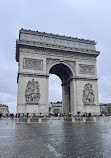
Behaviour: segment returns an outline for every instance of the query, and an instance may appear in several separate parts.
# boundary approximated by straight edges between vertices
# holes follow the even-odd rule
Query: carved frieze
[[[23,61],[23,68],[26,69],[40,70],[43,70],[43,61],[38,59],[24,58]]]
[[[67,57],[65,58],[69,57],[75,59],[81,59],[90,60],[94,60],[95,61],[96,60],[95,56],[93,56],[86,54],[81,54],[77,52],[77,51],[76,49],[74,53],[74,51],[70,52],[64,51],[55,50],[51,51],[53,50],[43,49],[39,49],[37,50],[25,48],[20,48],[20,51],[26,52],[27,54],[27,52],[37,54],[44,55],[48,55],[62,57]],[[82,52],[84,52],[83,49]]]
[[[49,68],[49,66],[56,62],[60,62],[60,60],[58,59],[47,58],[46,64],[47,62],[47,68]]]
[[[65,63],[71,67],[74,71],[75,72],[76,72],[75,61],[64,60],[64,64]]]
[[[31,80],[33,81],[28,81],[25,92],[25,100],[27,104],[39,104],[40,96],[40,90],[39,86],[38,81],[34,81],[34,79]]]
[[[92,65],[80,64],[79,67],[79,73],[82,74],[89,74],[94,75],[95,73],[94,65]]]
[[[59,63],[57,62],[64,64],[66,63],[68,65],[74,70],[74,73],[76,71],[75,66],[75,62],[74,61],[64,60],[60,61],[62,60],[58,59],[47,58],[47,68],[48,68],[54,63]]]
[[[89,83],[85,85],[83,92],[83,100],[82,98],[84,105],[92,105],[93,104],[94,106],[94,93],[91,83],[90,85]]]

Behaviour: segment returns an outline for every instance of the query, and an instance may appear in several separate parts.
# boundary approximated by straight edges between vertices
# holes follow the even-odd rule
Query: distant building
[[[60,101],[56,102],[50,102],[49,105],[49,113],[56,115],[63,113],[63,109],[62,102],[58,102]]]
[[[8,113],[9,114],[8,106],[3,104],[0,104],[0,112],[2,115],[6,115]]]
[[[103,114],[107,115],[111,115],[111,103],[100,103],[100,113]]]

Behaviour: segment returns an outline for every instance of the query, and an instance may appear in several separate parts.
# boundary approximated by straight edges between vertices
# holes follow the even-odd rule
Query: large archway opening
[[[61,97],[63,110],[62,111],[63,113],[68,114],[69,114],[70,111],[71,113],[71,93],[70,95],[71,91],[71,84],[70,84],[72,76],[73,76],[72,73],[72,72],[69,67],[64,64],[60,63],[59,64],[53,65],[50,69],[49,74],[52,74],[58,76],[60,78],[58,81],[57,77],[53,76],[55,79],[54,79],[52,84],[50,85],[49,86],[49,91],[50,89],[49,95],[50,93],[49,97],[49,101],[53,100],[58,101],[59,101],[61,100],[57,100],[58,98],[57,99],[55,97],[59,97],[57,95],[60,94],[61,90],[62,92]],[[55,92],[54,89],[55,89],[59,90]],[[54,95],[53,98],[51,98],[51,95]],[[60,85],[60,83],[61,84],[61,88]],[[61,79],[61,83],[60,82]],[[55,93],[57,94],[54,94]]]
[[[50,74],[49,79],[49,102],[57,102],[62,101],[62,88],[61,84],[62,84],[61,80],[58,76],[54,74]]]
[[[61,84],[62,84],[61,80],[58,76],[54,74],[50,74],[49,79],[49,113],[55,116],[57,116],[61,114],[63,110],[62,101],[62,88]]]

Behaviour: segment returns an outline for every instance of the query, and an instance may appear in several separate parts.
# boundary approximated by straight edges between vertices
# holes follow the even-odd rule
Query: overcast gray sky
[[[15,53],[16,39],[18,38],[19,32],[21,28],[44,32],[57,34],[75,37],[88,39],[97,41],[96,49],[100,51],[101,53],[97,60],[97,66],[98,74],[99,82],[98,80],[99,92],[99,102],[111,102],[111,0],[0,0],[0,18],[1,22],[0,27],[0,103],[8,104],[10,112],[16,112],[17,88],[16,78],[17,74],[17,64],[15,60]],[[49,97],[50,101],[56,101],[61,100],[61,90],[60,81],[57,77],[51,76],[50,79],[50,95]],[[54,84],[54,88],[52,90],[52,84]]]

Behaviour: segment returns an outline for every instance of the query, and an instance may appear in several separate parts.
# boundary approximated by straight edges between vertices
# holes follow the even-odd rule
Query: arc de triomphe
[[[100,52],[96,50],[95,45],[96,45],[95,41],[88,40],[69,37],[51,34],[35,31],[21,29],[19,32],[19,38],[16,42],[16,60],[18,63],[18,75],[17,79],[18,87],[17,110],[18,113],[28,113],[32,114],[34,113],[38,114],[41,113],[45,114],[48,113],[48,80],[50,74],[55,74],[61,78],[62,84],[62,95],[63,109],[63,113],[68,113],[70,112],[75,115],[78,112],[85,113],[83,112],[90,113],[96,115],[100,114],[99,102],[98,97],[98,90],[96,62],[96,58]]]

